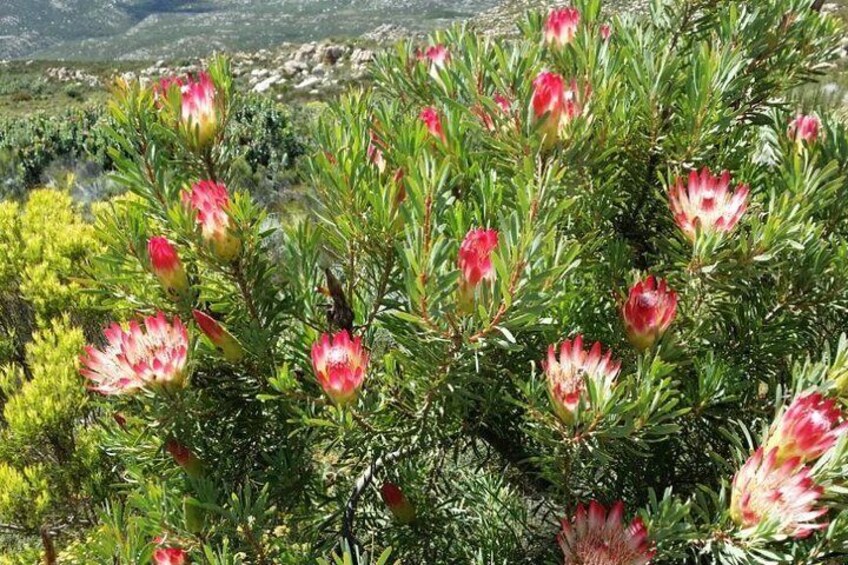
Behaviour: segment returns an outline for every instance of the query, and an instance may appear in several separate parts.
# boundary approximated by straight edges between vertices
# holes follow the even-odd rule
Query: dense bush
[[[52,446],[33,441],[27,457],[1,466],[0,515],[28,535],[40,524],[48,563],[52,544],[61,544],[60,563],[269,563],[345,562],[639,564],[648,563],[839,563],[848,552],[846,401],[848,391],[848,225],[848,130],[843,123],[792,104],[791,91],[814,78],[835,54],[835,23],[811,9],[811,0],[653,2],[650,18],[606,21],[597,0],[583,0],[573,8],[527,18],[516,41],[496,41],[459,29],[433,36],[428,46],[404,45],[377,61],[374,89],[345,96],[320,117],[307,169],[314,198],[307,218],[281,221],[244,190],[243,151],[271,164],[276,154],[257,149],[233,123],[238,110],[226,59],[214,59],[208,73],[147,84],[121,83],[110,106],[110,146],[118,183],[131,193],[99,211],[94,230],[103,249],[82,271],[88,300],[117,319],[78,361],[91,396],[70,390],[75,361],[62,359],[82,341],[61,318],[39,332],[25,352],[32,374],[5,377],[24,403],[55,402],[67,419],[32,417],[33,430],[9,407],[7,452],[20,452],[16,438],[53,428],[80,431],[73,455],[99,470],[94,446],[119,478],[107,492],[83,479],[71,484],[48,472]],[[106,499],[96,516],[63,534],[51,505],[56,496],[90,491]],[[45,390],[40,379],[46,374],[63,386]],[[17,512],[24,500],[35,510],[29,518]]]
[[[61,177],[68,172],[77,173],[79,195],[86,201],[102,199],[121,189],[101,181],[112,168],[113,162],[108,150],[111,142],[108,132],[111,125],[103,107],[91,106],[84,109],[69,110],[55,115],[37,114],[0,120],[0,198],[20,198],[30,189]],[[289,112],[268,98],[252,95],[238,97],[234,105],[232,122],[233,138],[239,141],[238,149],[241,154],[242,181],[246,188],[262,197],[265,202],[275,201],[275,194],[292,182],[290,170],[303,151],[302,145],[294,132]]]

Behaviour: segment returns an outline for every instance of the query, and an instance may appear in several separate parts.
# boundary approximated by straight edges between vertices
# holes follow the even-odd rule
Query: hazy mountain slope
[[[452,20],[471,16],[498,3],[496,0],[0,0],[0,58],[25,57],[81,59],[146,58],[201,55],[216,49],[256,49],[286,41],[305,41],[329,37],[358,35],[384,23],[396,23],[419,29],[443,25]]]

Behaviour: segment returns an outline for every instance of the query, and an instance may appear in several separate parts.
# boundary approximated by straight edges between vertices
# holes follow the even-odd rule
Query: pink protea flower
[[[367,150],[367,155],[369,162],[376,167],[380,174],[385,172],[387,164],[383,153],[382,146],[383,145],[376,133],[372,130],[369,134],[370,138],[369,144]]]
[[[659,281],[652,275],[639,282],[630,289],[628,298],[622,309],[623,320],[628,338],[637,349],[644,350],[650,347],[663,335],[675,318],[677,306],[677,296],[675,292],[669,289],[665,280]]]
[[[232,232],[230,218],[227,212],[230,205],[229,195],[225,186],[208,180],[196,182],[189,191],[182,192],[183,202],[192,208],[196,214],[196,219],[201,228],[202,237],[211,245],[212,249],[221,260],[227,262],[234,260],[241,251],[241,241]]]
[[[808,143],[810,144],[816,141],[819,135],[821,124],[820,119],[815,115],[810,115],[798,114],[789,125],[787,133],[788,137],[799,144]]]
[[[389,482],[385,482],[381,487],[381,496],[384,502],[396,519],[403,524],[410,524],[415,520],[416,516],[415,508],[396,484]]]
[[[192,313],[195,320],[198,326],[227,361],[235,363],[241,360],[244,355],[244,350],[235,337],[213,318],[205,313],[195,309]]]
[[[587,388],[587,381],[592,381],[602,399],[607,397],[620,370],[621,361],[613,360],[611,350],[602,355],[600,342],[595,342],[589,351],[584,350],[582,334],[572,340],[566,340],[559,346],[559,357],[554,345],[549,346],[547,358],[542,364],[546,374],[548,393],[555,411],[562,421],[568,424],[573,423],[579,406],[588,401]]]
[[[603,41],[608,41],[611,35],[612,29],[610,24],[605,23],[600,26],[600,35]]]
[[[590,501],[588,512],[583,505],[579,505],[573,520],[562,519],[561,524],[562,529],[556,538],[563,552],[565,565],[644,565],[649,563],[655,553],[649,541],[647,530],[641,518],[637,517],[628,525],[623,524],[624,506],[622,502],[616,502],[607,513],[606,508],[595,501]]]
[[[574,8],[565,8],[551,11],[544,24],[544,42],[553,45],[560,47],[572,42],[576,34],[580,20],[580,12]]]
[[[154,552],[152,557],[154,565],[187,565],[189,562],[189,558],[187,552],[181,548],[171,547],[159,547]]]
[[[431,135],[440,139],[444,144],[446,141],[446,137],[442,127],[440,115],[436,109],[432,107],[424,107],[420,113],[419,117],[426,126]]]
[[[213,142],[217,134],[219,125],[215,86],[208,73],[202,72],[196,79],[189,77],[181,87],[182,98],[181,111],[181,123],[191,144],[198,149],[206,148]]]
[[[705,166],[700,173],[694,171],[690,172],[686,186],[683,178],[679,177],[669,191],[670,208],[679,227],[690,240],[695,240],[699,231],[707,233],[726,232],[732,231],[747,208],[747,198],[749,191],[747,185],[739,184],[734,193],[729,192],[730,178],[729,172],[723,171],[720,177],[715,177]]]
[[[796,398],[774,424],[770,437],[765,446],[766,451],[775,450],[778,463],[795,457],[803,462],[813,461],[822,455],[834,445],[845,432],[848,426],[835,399],[825,398],[819,393],[809,393]]]
[[[498,245],[499,235],[497,230],[491,229],[472,229],[467,234],[460,247],[458,261],[458,265],[462,273],[462,279],[468,286],[475,287],[483,280],[494,280],[495,272],[491,259],[491,254]]]
[[[143,388],[160,388],[175,389],[184,387],[186,383],[186,369],[188,346],[188,337],[186,329],[177,317],[170,324],[161,311],[155,316],[144,319],[144,329],[135,321],[130,322],[127,331],[115,322],[104,331],[108,344],[103,350],[88,346],[81,358],[83,368],[80,373],[91,382],[92,389],[106,395],[132,394]]]
[[[428,47],[424,52],[422,58],[428,61],[432,68],[439,69],[444,68],[450,61],[450,53],[447,47],[441,44],[437,44]]]
[[[568,123],[581,114],[583,110],[578,85],[575,79],[571,81],[568,88],[562,76],[548,71],[542,71],[533,82],[534,89],[531,103],[532,117],[543,137],[543,146],[548,149],[555,144],[561,135],[562,130]],[[588,95],[588,88],[582,95]]]
[[[168,293],[175,296],[179,296],[187,291],[189,286],[185,270],[181,262],[177,251],[167,238],[160,236],[149,238],[148,245],[148,254],[152,270]]]
[[[802,465],[800,458],[791,458],[779,463],[777,449],[765,451],[761,446],[745,463],[735,475],[732,486],[730,513],[736,525],[746,529],[754,529],[763,524],[771,525],[779,535],[803,539],[816,530],[825,528],[827,523],[815,523],[817,519],[826,514],[827,510],[816,505],[824,490],[814,482],[809,468]]]
[[[357,337],[352,340],[347,330],[343,330],[331,337],[327,334],[323,334],[320,340],[313,344],[311,353],[313,369],[318,380],[325,393],[339,406],[346,405],[355,398],[364,381],[369,359],[361,344],[361,338]]]

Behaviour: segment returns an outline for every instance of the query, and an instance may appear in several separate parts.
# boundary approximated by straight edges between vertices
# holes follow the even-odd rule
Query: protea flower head
[[[548,350],[547,359],[542,363],[546,374],[548,393],[555,411],[562,421],[568,424],[573,423],[579,406],[588,401],[588,381],[592,381],[602,398],[608,396],[621,365],[620,361],[613,360],[611,350],[602,355],[601,344],[596,341],[588,352],[583,348],[583,335],[578,335],[573,340],[566,340],[560,345],[558,357],[555,346],[551,345]]]
[[[816,523],[817,519],[826,514],[827,510],[816,505],[824,490],[814,482],[809,468],[802,465],[798,457],[779,462],[776,448],[766,451],[761,446],[742,466],[733,479],[730,514],[736,524],[745,529],[754,529],[763,524],[773,527],[776,534],[796,538],[805,538],[816,530],[825,528],[827,523]]]
[[[428,47],[424,52],[422,58],[429,62],[432,68],[440,69],[445,67],[450,60],[450,53],[447,47],[441,44],[436,44]]]
[[[658,280],[652,275],[639,282],[630,289],[628,298],[622,309],[623,320],[628,338],[635,347],[640,350],[648,349],[663,335],[675,318],[677,306],[677,294],[668,288],[665,280]]]
[[[446,137],[442,125],[440,116],[437,110],[433,107],[426,107],[421,110],[419,117],[426,126],[431,135],[440,139],[443,143],[446,142]]]
[[[835,399],[825,398],[819,393],[814,392],[798,396],[777,420],[774,425],[768,441],[765,446],[766,451],[775,450],[778,463],[795,458],[805,462],[813,461],[822,455],[834,445],[845,432],[848,426]]]
[[[180,296],[188,290],[189,285],[185,270],[174,246],[165,237],[158,236],[148,239],[148,255],[152,270],[168,293],[173,296]]]
[[[207,180],[196,182],[189,191],[183,192],[183,201],[195,211],[197,222],[200,226],[203,239],[210,244],[213,251],[220,260],[227,262],[233,261],[239,254],[241,249],[241,240],[232,233],[230,217],[227,212],[230,205],[230,199],[226,187],[222,184]]]
[[[202,477],[202,463],[187,446],[182,444],[173,438],[169,438],[164,446],[166,450],[180,467],[189,475],[196,478]]]
[[[92,389],[106,395],[132,394],[144,388],[156,388],[177,389],[185,386],[187,374],[186,370],[188,346],[188,337],[186,329],[177,317],[170,324],[163,313],[159,312],[155,317],[149,317],[144,320],[144,329],[135,321],[130,322],[126,331],[115,322],[104,331],[107,343],[103,350],[88,346],[81,357],[82,369],[81,374],[90,381]]]
[[[387,164],[382,149],[382,142],[373,130],[369,132],[370,139],[367,151],[367,156],[370,163],[376,167],[380,174],[385,172]]]
[[[385,482],[381,487],[381,495],[384,502],[398,522],[405,524],[410,524],[415,520],[416,516],[415,508],[396,484],[389,482]]]
[[[561,47],[572,42],[577,32],[581,16],[579,11],[574,8],[564,8],[551,11],[546,20],[543,28],[544,34],[544,42],[547,44]]]
[[[567,87],[564,79],[558,74],[544,70],[536,78],[533,83],[534,92],[531,101],[531,109],[534,122],[543,136],[543,147],[549,148],[556,144],[562,133],[562,129],[571,121],[582,113],[582,106],[577,82],[573,79]],[[588,95],[588,89],[585,90],[584,95]]]
[[[215,86],[208,73],[203,72],[196,78],[188,77],[181,88],[181,124],[191,144],[198,149],[203,149],[213,143],[217,134],[219,125]]]
[[[655,553],[649,541],[647,530],[641,518],[637,517],[628,525],[623,524],[624,506],[622,502],[616,502],[608,512],[605,507],[593,500],[589,505],[588,512],[582,504],[578,506],[573,520],[563,519],[561,523],[562,531],[557,535],[558,542],[563,552],[565,565],[644,565],[649,563]]]
[[[677,224],[687,237],[694,242],[699,231],[709,233],[732,231],[747,208],[747,199],[749,191],[747,185],[739,184],[733,193],[729,191],[730,173],[724,170],[719,177],[715,177],[705,166],[700,173],[692,170],[684,187],[684,178],[678,178],[675,184],[670,188],[669,195],[670,206]]]
[[[820,119],[814,114],[808,115],[798,114],[789,125],[787,133],[788,137],[800,145],[804,143],[812,144],[817,140],[821,127]]]
[[[498,245],[499,235],[497,230],[477,228],[469,231],[460,246],[458,257],[458,266],[461,272],[459,288],[459,303],[461,311],[468,312],[472,310],[476,288],[485,280],[494,281],[496,274],[491,258],[492,253]]]
[[[235,337],[213,318],[205,313],[195,309],[193,312],[193,316],[197,324],[219,352],[223,355],[226,360],[232,363],[236,363],[242,359],[244,355],[244,350]]]
[[[608,41],[611,35],[612,29],[610,24],[605,23],[600,26],[600,35],[603,41]]]
[[[160,544],[154,551],[152,557],[154,565],[186,565],[190,562],[188,554],[185,550],[175,547],[167,547],[160,545],[165,541],[161,538],[156,538],[153,543]]]
[[[369,359],[361,344],[361,338],[357,337],[352,340],[346,329],[331,336],[323,334],[319,340],[313,344],[311,353],[313,369],[321,387],[331,400],[339,406],[343,406],[354,400],[364,380],[367,369]]]

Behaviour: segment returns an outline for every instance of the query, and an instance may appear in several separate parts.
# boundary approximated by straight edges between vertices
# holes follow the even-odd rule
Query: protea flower
[[[626,331],[629,340],[637,349],[642,350],[649,348],[663,335],[675,318],[677,305],[677,294],[668,288],[664,279],[659,281],[652,275],[639,282],[630,289],[628,298],[622,309],[623,318]]]
[[[610,24],[605,23],[600,26],[600,36],[604,42],[608,41],[611,35],[612,29]]]
[[[445,67],[450,60],[450,53],[447,47],[441,44],[437,44],[428,47],[424,52],[422,59],[426,59],[430,64],[432,69],[440,69]]]
[[[436,109],[432,107],[425,107],[420,113],[419,117],[426,126],[431,135],[440,139],[443,143],[446,142],[446,137],[442,127],[440,115]]]
[[[823,397],[820,393],[809,393],[796,398],[774,424],[770,437],[765,446],[766,451],[775,450],[778,463],[795,458],[804,462],[813,461],[822,455],[837,442],[848,426],[838,405],[835,400]]]
[[[188,77],[181,88],[182,97],[181,110],[181,124],[192,146],[198,149],[203,149],[207,147],[214,141],[218,131],[218,111],[216,105],[216,91],[215,86],[208,73],[203,72],[195,79]]]
[[[144,329],[135,321],[130,322],[127,331],[115,322],[104,331],[108,344],[103,350],[88,346],[80,359],[84,368],[80,373],[92,383],[91,388],[106,395],[132,394],[143,388],[156,388],[177,389],[185,386],[188,343],[188,337],[186,329],[177,317],[170,324],[161,311],[155,316],[144,319]]]
[[[154,550],[152,557],[154,565],[187,565],[189,562],[189,558],[187,552],[181,548],[173,547],[159,547]],[[154,543],[160,544],[164,543],[163,538],[155,538]]]
[[[406,497],[398,485],[390,482],[385,482],[381,488],[381,495],[384,502],[397,520],[403,524],[410,524],[415,520],[416,516],[415,508]]]
[[[458,266],[461,272],[460,283],[460,307],[467,312],[473,304],[475,290],[483,280],[494,281],[496,274],[491,258],[491,254],[498,245],[499,235],[497,230],[491,229],[470,229],[460,246],[458,257]]]
[[[641,518],[637,517],[628,525],[623,524],[624,506],[622,502],[616,502],[609,511],[595,500],[589,503],[588,513],[583,504],[579,505],[573,520],[562,519],[561,523],[562,531],[557,535],[558,542],[564,554],[564,565],[644,565],[650,562],[655,552],[649,541],[647,531]]]
[[[588,401],[587,382],[591,380],[602,398],[607,397],[620,370],[621,361],[613,360],[611,350],[602,355],[600,343],[596,341],[589,352],[583,350],[583,335],[577,335],[573,341],[567,340],[560,345],[558,358],[555,346],[549,346],[547,358],[542,364],[546,374],[548,393],[555,411],[562,421],[568,424],[573,423],[579,406]]]
[[[670,188],[669,195],[670,206],[677,224],[688,238],[694,242],[699,231],[707,233],[726,232],[732,231],[747,208],[748,185],[739,184],[734,193],[729,192],[730,176],[729,172],[723,171],[720,177],[715,177],[705,166],[700,173],[693,171],[689,174],[687,186],[684,186],[684,178],[679,177],[674,185]]]
[[[382,143],[376,133],[372,130],[369,135],[370,139],[367,151],[367,155],[369,162],[374,165],[381,174],[385,172],[387,164],[381,147]]]
[[[560,47],[572,42],[576,34],[580,20],[580,12],[574,8],[565,8],[551,11],[544,24],[544,43]]]
[[[753,529],[763,524],[770,525],[778,535],[804,539],[816,530],[825,528],[828,524],[814,522],[826,513],[828,509],[817,507],[816,503],[823,493],[823,489],[814,482],[809,468],[800,464],[801,460],[796,457],[779,462],[777,449],[765,451],[761,446],[745,463],[736,474],[733,480],[730,513],[736,524],[745,529]]]
[[[174,296],[180,296],[188,290],[189,285],[185,270],[173,245],[165,237],[158,236],[148,239],[148,255],[152,270],[168,293]]]
[[[235,363],[241,360],[244,355],[244,351],[242,347],[233,335],[228,332],[222,325],[213,318],[205,313],[195,309],[193,312],[193,316],[197,324],[203,332],[227,361]]]
[[[577,82],[573,79],[567,89],[564,79],[560,75],[547,71],[542,71],[533,82],[534,91],[531,102],[531,109],[534,122],[543,136],[543,147],[549,148],[555,144],[561,135],[561,130],[571,121],[582,113],[582,109]],[[583,94],[587,94],[588,90]]]
[[[323,334],[319,341],[313,344],[311,353],[313,369],[320,385],[333,402],[340,406],[344,406],[354,400],[364,380],[368,363],[368,355],[363,349],[360,336],[351,340],[347,330],[343,330],[331,337],[327,334]]]
[[[821,126],[820,119],[815,115],[810,115],[798,114],[789,125],[787,133],[788,137],[800,145],[804,143],[812,144],[817,140]]]
[[[202,463],[187,446],[182,444],[173,438],[169,438],[165,445],[165,449],[172,457],[177,464],[190,476],[198,478],[202,475]]]
[[[194,183],[190,191],[183,192],[183,201],[195,211],[197,223],[201,226],[202,238],[211,245],[213,251],[221,261],[229,262],[235,259],[241,251],[241,240],[232,233],[230,217],[227,212],[231,203],[226,186],[207,180]]]

